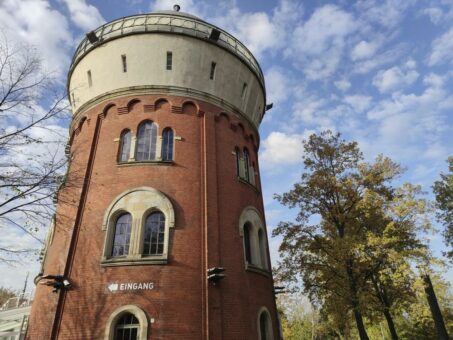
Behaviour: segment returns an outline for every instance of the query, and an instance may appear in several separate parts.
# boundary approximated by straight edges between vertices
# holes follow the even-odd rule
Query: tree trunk
[[[362,315],[361,314],[357,307],[355,307],[354,310],[354,315],[357,327],[359,334],[361,340],[369,340],[363,321]]]
[[[398,340],[398,336],[396,330],[393,320],[393,319],[388,308],[384,308],[384,315],[386,319],[391,336],[392,340]]]
[[[437,300],[431,281],[429,275],[425,274],[427,275],[423,275],[423,279],[425,284],[425,291],[435,325],[438,337],[439,340],[449,340],[449,338],[445,325],[441,311],[439,306]]]
[[[381,288],[378,283],[378,279],[373,275],[371,277],[376,293],[384,308],[383,312],[386,319],[391,336],[392,340],[398,340],[398,337],[393,319],[390,312],[390,303],[389,303],[385,289],[385,287]]]
[[[351,303],[353,308],[354,316],[359,334],[361,340],[369,340],[363,321],[362,315],[359,309],[359,302],[357,294],[357,286],[356,281],[353,274],[353,269],[352,271],[353,265],[352,260],[346,260],[346,266],[350,289],[351,299]]]

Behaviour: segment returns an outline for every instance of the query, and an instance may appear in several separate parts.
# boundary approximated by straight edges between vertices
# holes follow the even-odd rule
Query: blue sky
[[[453,118],[453,0],[429,0],[303,1],[280,0],[242,1],[210,1],[180,0],[181,10],[196,15],[229,31],[248,46],[260,62],[266,78],[268,102],[274,102],[274,108],[266,114],[261,126],[260,164],[268,230],[272,229],[281,220],[291,218],[295,213],[282,208],[272,198],[273,194],[285,192],[298,179],[302,169],[301,139],[326,128],[341,132],[346,139],[357,140],[367,160],[371,160],[381,152],[408,168],[401,180],[421,184],[428,193],[441,171],[446,171],[446,158],[452,154],[453,136],[452,130]],[[0,25],[9,39],[34,45],[41,55],[45,66],[63,86],[66,80],[66,72],[74,50],[86,32],[106,22],[122,16],[148,12],[157,9],[171,9],[176,0],[143,1],[139,0],[2,0],[0,4]],[[8,268],[0,264],[0,272],[8,270],[12,275],[0,276],[0,285],[19,287],[25,276],[24,270],[37,271],[37,264]],[[430,235],[432,249],[438,256],[444,247],[440,235]],[[16,239],[30,245],[34,243],[13,232],[5,236],[11,243]],[[278,240],[270,238],[271,251],[275,261]],[[450,270],[447,277],[451,280],[453,276]]]

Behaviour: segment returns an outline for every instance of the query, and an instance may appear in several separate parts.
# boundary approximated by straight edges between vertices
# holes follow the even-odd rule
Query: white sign
[[[145,290],[150,290],[154,289],[154,283],[152,282],[140,282],[142,283],[135,282],[121,283],[116,282],[112,283],[108,283],[106,288],[107,292],[113,293],[120,292],[130,291]]]

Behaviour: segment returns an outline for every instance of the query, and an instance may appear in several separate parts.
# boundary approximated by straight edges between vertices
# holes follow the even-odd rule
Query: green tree
[[[437,334],[424,289],[424,283],[422,278],[417,278],[414,282],[413,287],[414,293],[416,298],[400,313],[396,319],[396,323],[403,339],[413,339],[428,340],[437,338]],[[437,274],[432,274],[431,278],[442,312],[445,323],[449,334],[453,334],[453,297],[450,284],[445,281]]]
[[[348,327],[348,314],[352,312],[360,339],[368,339],[364,321],[364,315],[371,319],[379,312],[384,314],[393,338],[398,339],[390,310],[407,301],[413,295],[410,288],[413,277],[408,261],[426,257],[426,248],[417,240],[416,232],[430,225],[424,221],[420,223],[419,215],[426,211],[426,202],[418,197],[421,189],[408,185],[395,189],[391,182],[402,173],[401,167],[387,158],[380,156],[371,164],[363,162],[363,157],[356,143],[342,140],[340,135],[327,131],[317,135],[312,135],[304,144],[305,155],[304,159],[305,171],[292,190],[276,197],[283,204],[292,208],[297,207],[299,211],[295,222],[281,222],[274,232],[274,236],[281,235],[283,239],[279,250],[282,258],[279,268],[280,277],[289,282],[302,278],[305,292],[312,300],[320,303],[340,334]]]
[[[431,226],[428,218],[423,218],[430,211],[428,202],[424,199],[420,187],[404,183],[402,187],[395,189],[391,197],[383,197],[369,190],[365,193],[361,205],[362,215],[359,220],[366,232],[366,237],[358,248],[363,257],[363,261],[367,263],[368,279],[366,283],[370,286],[363,291],[369,294],[366,300],[371,313],[370,318],[375,317],[376,312],[384,315],[392,339],[398,339],[392,312],[400,312],[402,308],[406,307],[414,300],[415,295],[412,287],[416,277],[412,269],[414,263],[418,261],[425,262],[430,260],[428,248],[421,242],[417,235],[420,232],[429,230]]]
[[[441,179],[435,182],[433,186],[433,190],[435,195],[436,203],[438,210],[438,219],[444,224],[445,228],[443,235],[446,243],[451,249],[445,254],[451,259],[453,259],[453,156],[448,158],[449,170],[448,174],[440,174]]]

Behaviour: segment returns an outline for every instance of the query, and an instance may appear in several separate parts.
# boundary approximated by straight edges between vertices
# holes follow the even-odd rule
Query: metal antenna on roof
[[[180,5],[176,4],[173,6],[173,10],[177,12],[181,11],[180,10]]]

